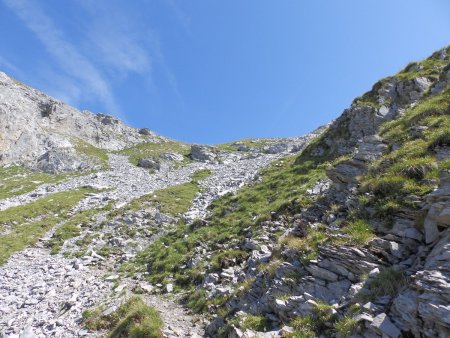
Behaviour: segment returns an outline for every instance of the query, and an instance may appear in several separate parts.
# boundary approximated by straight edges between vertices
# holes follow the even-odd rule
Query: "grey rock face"
[[[116,150],[145,141],[158,142],[161,138],[151,134],[144,138],[136,129],[128,127],[119,120],[111,116],[103,114],[94,114],[86,111],[81,112],[36,90],[19,83],[5,74],[0,72],[0,165],[15,163],[29,163],[50,151],[48,158],[53,158],[56,153],[62,153],[58,150],[52,151],[54,149],[75,147],[77,140],[82,140],[96,147],[111,150]],[[71,167],[76,168],[75,161],[69,161],[65,165],[57,164],[49,170],[65,170]],[[46,168],[50,166],[42,164]]]
[[[263,150],[265,153],[272,154],[276,154],[288,151],[289,146],[288,145],[287,143],[282,142],[280,143],[275,143],[267,146],[263,148]]]
[[[401,99],[408,103],[418,100],[429,87],[430,87],[431,83],[427,78],[423,77],[419,77],[409,81],[405,81],[398,83],[397,88],[397,92],[400,98]]]
[[[86,159],[82,157],[82,155],[76,153],[73,148],[69,147],[70,148],[55,148],[51,149],[37,159],[37,169],[45,172],[54,174],[71,171],[82,170],[88,169],[94,166]]]
[[[450,172],[444,172],[441,177],[439,189],[429,194],[426,198],[428,212],[424,221],[426,243],[432,243],[440,236],[440,232],[444,229],[450,227]]]
[[[143,128],[139,129],[139,134],[147,136],[154,135],[154,133],[153,133],[147,128]]]

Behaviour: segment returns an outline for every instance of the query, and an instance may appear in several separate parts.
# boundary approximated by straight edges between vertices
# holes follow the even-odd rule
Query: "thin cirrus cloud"
[[[48,71],[55,76],[54,83],[59,85],[52,92],[57,93],[63,88],[70,89],[62,98],[66,99],[75,104],[82,98],[100,101],[107,111],[122,117],[118,104],[114,98],[113,91],[109,84],[117,75],[124,76],[132,72],[141,75],[146,75],[151,73],[152,60],[150,54],[153,45],[158,46],[153,36],[141,34],[142,30],[131,24],[123,14],[109,6],[107,13],[104,6],[98,6],[93,2],[80,3],[88,22],[81,32],[82,42],[78,44],[71,41],[65,36],[64,31],[37,3],[30,0],[2,0],[37,37],[53,57],[64,74],[56,75],[58,72]]]
[[[69,42],[64,36],[63,32],[57,27],[52,19],[36,3],[26,0],[4,0],[4,2],[24,23],[37,37],[55,59],[63,71],[76,80],[89,91],[93,91],[108,110],[116,114],[120,111],[117,104],[114,99],[108,84],[94,64],[81,54],[75,45]]]
[[[52,57],[54,62],[44,64],[46,79],[52,79],[46,82],[47,90],[54,95],[74,105],[78,105],[95,102],[100,104],[100,109],[126,119],[121,112],[114,89],[120,88],[121,82],[131,74],[137,75],[153,88],[150,95],[159,95],[155,80],[167,82],[178,102],[184,107],[182,95],[179,90],[176,77],[164,57],[158,32],[150,27],[147,17],[139,11],[139,7],[131,5],[123,6],[122,2],[112,0],[80,1],[73,4],[78,12],[76,25],[66,25],[52,16],[45,3],[31,0],[0,0],[10,9],[37,38]],[[179,9],[173,15],[187,26],[188,20]],[[174,1],[171,6],[173,10],[178,8]],[[76,26],[74,32],[68,30]],[[158,72],[152,71],[158,66]]]
[[[151,31],[140,22],[136,13],[127,12],[125,8],[114,5],[114,2],[108,2],[106,6],[104,2],[100,1],[93,2],[81,2],[80,4],[85,11],[89,19],[86,31],[87,40],[89,41],[89,49],[93,51],[97,58],[101,59],[104,66],[107,66],[110,70],[122,73],[127,73],[132,72],[142,75],[150,73],[152,64],[151,52],[155,43],[155,39]]]

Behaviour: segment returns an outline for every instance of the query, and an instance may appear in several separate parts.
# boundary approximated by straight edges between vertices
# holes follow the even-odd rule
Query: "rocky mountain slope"
[[[450,337],[450,231],[450,48],[445,48],[421,62],[412,63],[397,75],[381,80],[331,124],[298,138],[245,140],[216,146],[189,145],[163,138],[146,129],[136,130],[109,116],[78,111],[0,73],[0,156],[0,248],[0,337],[74,337],[78,336],[143,337],[278,337]]]
[[[142,142],[157,142],[163,139],[146,129],[138,130],[127,126],[113,116],[79,111],[62,102],[56,100],[15,80],[0,72],[0,117],[2,122],[0,126],[0,164],[21,163],[35,161],[34,166],[41,170],[53,173],[63,171],[81,169],[92,166],[92,159],[87,156],[85,148],[95,147],[108,150],[117,150]]]

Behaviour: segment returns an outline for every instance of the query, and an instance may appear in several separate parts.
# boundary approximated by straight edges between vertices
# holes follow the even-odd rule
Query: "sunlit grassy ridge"
[[[360,192],[367,195],[362,201],[364,205],[375,205],[378,217],[389,221],[391,217],[403,209],[418,210],[415,196],[422,196],[428,193],[436,186],[440,171],[449,168],[449,161],[444,159],[439,160],[436,155],[440,147],[450,145],[450,86],[444,91],[433,96],[426,97],[415,106],[406,110],[403,116],[381,126],[380,131],[381,136],[387,141],[390,149],[387,153],[372,164],[367,175],[361,180]]]

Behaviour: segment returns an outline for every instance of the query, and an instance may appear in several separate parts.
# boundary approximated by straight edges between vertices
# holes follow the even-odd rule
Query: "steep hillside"
[[[131,273],[144,272],[152,283],[173,283],[181,290],[188,290],[185,298],[187,306],[212,318],[207,332],[213,336],[265,336],[282,335],[306,337],[324,334],[328,336],[346,336],[357,334],[374,337],[387,336],[445,337],[450,335],[448,282],[449,278],[448,253],[449,227],[450,141],[450,57],[448,48],[436,53],[425,61],[411,64],[395,76],[384,79],[374,85],[373,89],[359,98],[329,128],[322,136],[307,147],[300,156],[279,160],[262,173],[259,181],[233,194],[226,195],[212,203],[208,217],[188,225],[181,224],[173,231],[161,237],[141,253],[127,271]]]
[[[98,337],[401,337],[449,337],[450,329],[450,47],[438,51],[424,61],[412,63],[396,75],[377,82],[370,91],[360,97],[333,122],[305,136],[293,138],[244,140],[215,146],[185,144],[160,137],[150,131],[130,128],[110,116],[81,113],[1,74],[0,115],[6,122],[0,126],[1,165],[0,181],[0,337]]]
[[[0,118],[2,122],[0,126],[0,165],[11,164],[26,164],[51,173],[89,168],[96,164],[103,164],[101,156],[106,156],[104,150],[118,150],[141,142],[159,142],[163,139],[147,129],[136,129],[126,126],[119,120],[109,115],[81,112],[36,90],[31,88],[0,72]]]

